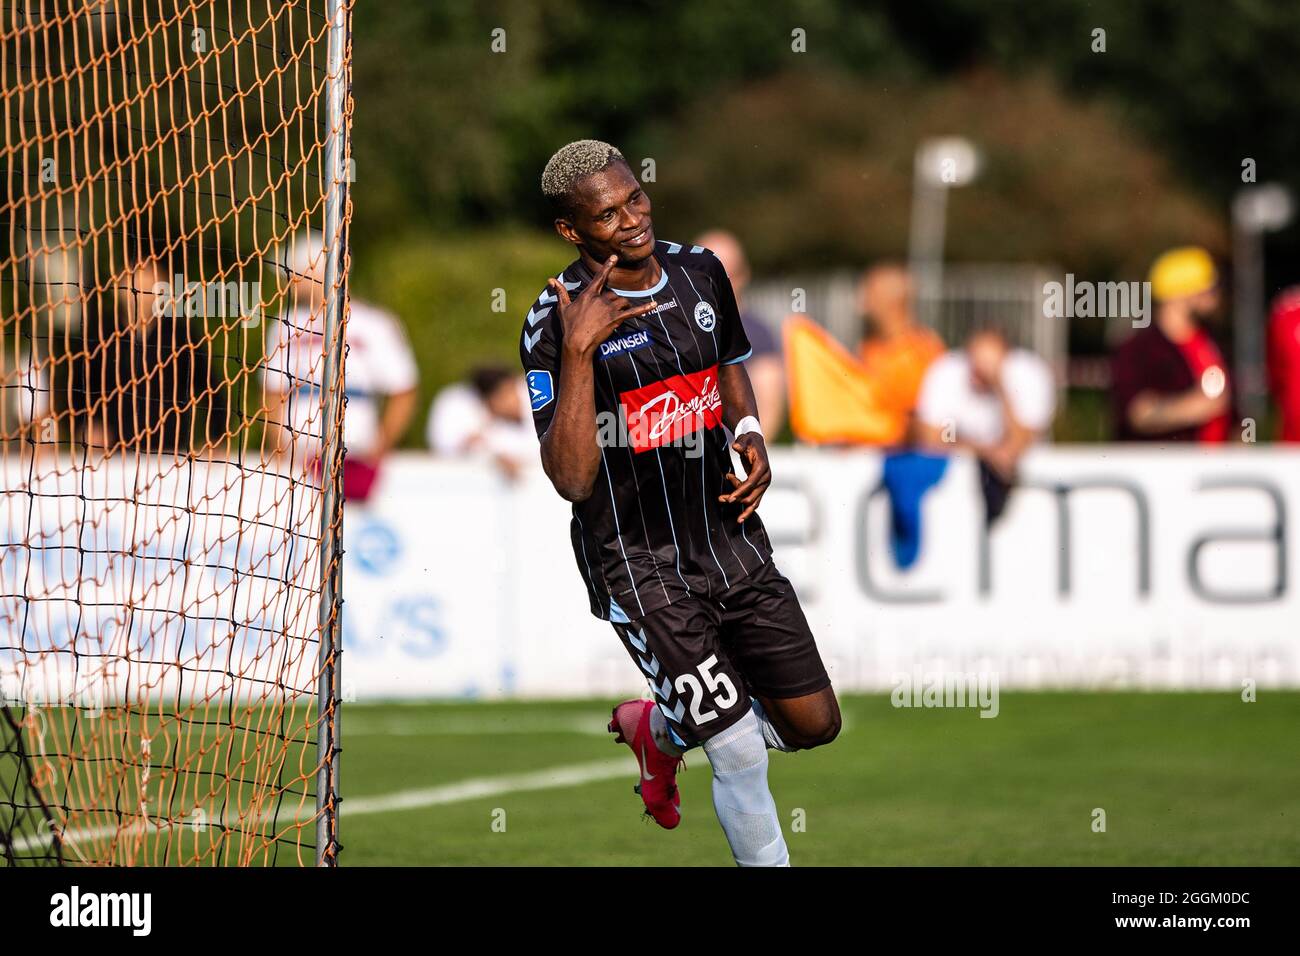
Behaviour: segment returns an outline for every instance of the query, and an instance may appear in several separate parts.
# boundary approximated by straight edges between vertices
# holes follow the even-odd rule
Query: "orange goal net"
[[[0,0],[1,113],[0,192],[0,865],[330,865],[337,861],[343,329],[347,310],[350,83],[349,4],[339,0]]]

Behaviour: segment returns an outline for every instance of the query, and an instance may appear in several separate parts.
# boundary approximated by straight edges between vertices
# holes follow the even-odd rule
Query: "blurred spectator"
[[[1280,440],[1288,442],[1300,442],[1300,285],[1283,291],[1274,300],[1270,317],[1268,352],[1268,373],[1270,389],[1279,408],[1281,417]]]
[[[484,366],[472,370],[468,381],[447,386],[437,394],[430,409],[426,434],[428,446],[435,454],[449,456],[488,453],[508,479],[515,479],[537,456],[537,438],[529,416],[527,389],[522,377],[500,366]]]
[[[219,358],[213,355],[202,309],[187,309],[183,287],[157,255],[142,249],[136,264],[127,268],[115,281],[100,306],[87,312],[78,345],[68,357],[74,441],[92,448],[185,455],[204,452],[223,442],[228,426],[228,398]]]
[[[42,364],[31,349],[19,345],[14,355],[9,348],[0,349],[0,442],[21,441],[19,452],[24,454],[30,449],[39,455],[53,452],[57,446],[55,420],[51,411],[51,392],[48,362]],[[15,363],[11,366],[9,361],[11,354]]]
[[[266,357],[263,369],[268,438],[274,453],[318,462],[322,453],[323,419],[321,380],[325,363],[323,336],[326,291],[324,284],[326,253],[322,235],[307,229],[291,239],[281,260],[290,277],[288,308],[283,318],[270,324],[266,337]],[[345,383],[346,404],[344,430],[347,449],[343,479],[345,499],[363,501],[371,494],[382,463],[410,424],[416,407],[417,365],[400,320],[389,312],[352,298],[347,325]]]
[[[1219,278],[1210,253],[1198,247],[1182,247],[1166,252],[1156,259],[1150,272],[1151,294],[1156,307],[1151,323],[1128,338],[1117,351],[1112,362],[1112,406],[1115,434],[1118,440],[1223,442],[1228,440],[1231,420],[1230,386],[1226,365],[1218,347],[1203,325],[1216,315],[1220,305]]]
[[[1049,364],[1034,352],[1010,347],[1001,329],[978,326],[968,335],[964,349],[951,351],[933,363],[924,376],[917,408],[917,431],[921,444],[935,450],[965,448],[978,456],[988,522],[992,522],[1001,514],[1023,453],[1048,430],[1055,412],[1055,384]]]
[[[909,272],[897,263],[881,263],[866,271],[859,282],[857,296],[858,310],[864,321],[863,336],[859,349],[860,357],[868,376],[876,387],[878,400],[889,411],[908,420],[908,434],[913,430],[911,424],[923,379],[928,368],[945,350],[942,340],[934,331],[918,323],[913,312],[913,288]]]
[[[736,236],[724,230],[711,230],[697,237],[694,243],[712,251],[722,264],[732,284],[745,333],[752,347],[752,354],[745,364],[755,395],[760,420],[766,435],[775,438],[783,427],[785,418],[785,371],[780,345],[771,328],[757,315],[745,306],[744,293],[751,279],[750,268],[742,246]]]

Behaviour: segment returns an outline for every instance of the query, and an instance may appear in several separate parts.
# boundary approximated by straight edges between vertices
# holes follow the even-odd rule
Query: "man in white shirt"
[[[268,428],[267,450],[281,457],[292,455],[295,462],[318,461],[322,453],[324,416],[320,386],[324,367],[324,244],[321,235],[309,230],[293,237],[282,261],[290,276],[288,308],[283,318],[268,325],[263,377]],[[344,469],[344,494],[350,501],[368,498],[383,460],[402,437],[414,414],[418,371],[410,345],[397,316],[353,298],[346,330],[345,409],[344,434],[347,450]]]
[[[1055,410],[1055,384],[1051,368],[1041,357],[1024,349],[1010,348],[1001,330],[982,326],[969,335],[963,349],[948,352],[929,367],[922,383],[917,412],[919,433],[923,446],[941,451],[963,448],[973,452],[1002,483],[1012,484],[1021,455],[1049,429]]]
[[[506,479],[514,479],[537,458],[538,446],[535,430],[525,411],[529,406],[527,389],[523,377],[498,366],[482,366],[471,371],[468,381],[453,384],[439,391],[431,405],[426,432],[427,445],[436,455],[455,456],[483,453],[490,455]]]

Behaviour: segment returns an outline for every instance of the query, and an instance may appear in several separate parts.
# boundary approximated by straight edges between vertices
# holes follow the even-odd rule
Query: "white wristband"
[[[760,424],[755,416],[745,416],[737,424],[733,435],[733,439],[747,433],[757,433],[760,437],[764,437]],[[743,482],[747,477],[747,473],[738,453],[729,444],[729,451],[732,463],[733,473]]]
[[[734,432],[735,437],[748,433],[757,433],[760,437],[764,437],[760,423],[756,417],[751,415],[743,418],[738,422]]]

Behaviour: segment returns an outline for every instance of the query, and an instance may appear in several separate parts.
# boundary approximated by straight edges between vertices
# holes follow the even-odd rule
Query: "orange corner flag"
[[[888,408],[881,400],[877,386],[868,375],[864,365],[821,327],[805,317],[791,314],[782,325],[788,384],[791,429],[799,440],[819,444],[862,444],[885,445],[900,443],[906,435],[907,417]]]

